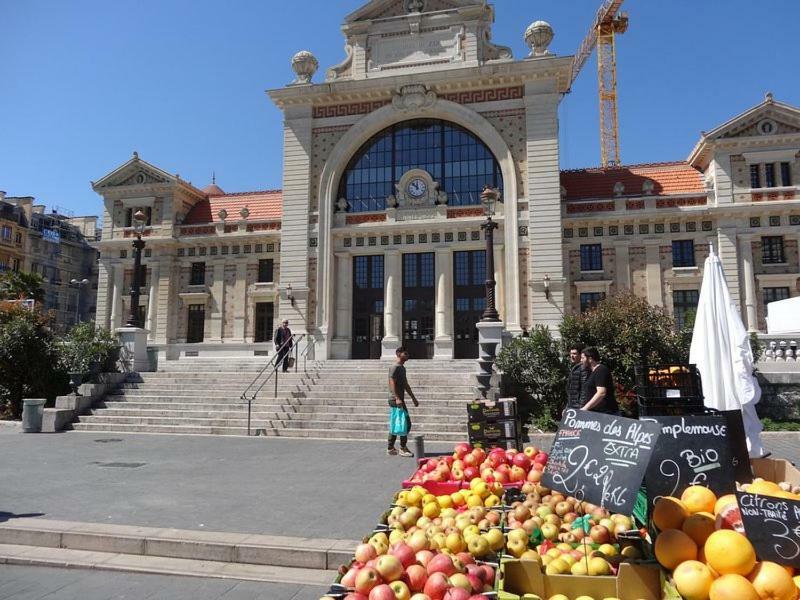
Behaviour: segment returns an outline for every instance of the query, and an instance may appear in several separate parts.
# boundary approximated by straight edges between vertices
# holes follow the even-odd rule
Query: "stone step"
[[[244,377],[233,375],[229,376],[207,373],[192,375],[188,375],[184,377],[177,377],[172,374],[157,376],[135,376],[129,379],[124,385],[137,384],[181,384],[190,383],[201,384],[216,383],[224,385],[247,386],[250,382],[255,381],[255,377]],[[281,375],[278,379],[279,386],[302,383],[326,383],[332,385],[347,385],[343,382],[355,380],[363,384],[376,385],[385,385],[388,380],[387,373],[377,374],[369,377],[356,374],[331,373],[324,376],[308,375]],[[471,382],[471,374],[454,374],[450,373],[417,375],[410,372],[408,381],[417,385],[438,385],[445,384],[462,385],[466,382]],[[269,382],[274,385],[274,378],[269,378]],[[262,377],[256,381],[262,382],[266,379]]]
[[[247,387],[230,382],[221,382],[210,386],[208,383],[192,380],[185,383],[169,382],[131,382],[123,384],[119,389],[127,391],[146,390],[155,390],[169,392],[201,392],[208,391],[210,387],[215,390],[237,393],[243,392]],[[317,390],[334,392],[363,391],[372,391],[386,387],[383,381],[377,384],[373,384],[362,382],[350,384],[327,382],[315,382],[279,383],[278,390]],[[469,392],[474,386],[459,380],[457,383],[439,382],[412,382],[412,388],[423,389],[431,388],[440,389],[446,387],[447,391]],[[263,389],[274,390],[274,385],[267,384]]]
[[[332,397],[324,395],[312,397],[274,398],[269,394],[258,396],[254,404],[272,405],[276,404],[296,406],[300,405],[311,406],[344,406],[355,405],[363,407],[376,406],[388,406],[386,396],[367,398],[343,395],[339,397]],[[143,395],[110,395],[106,397],[108,401],[186,404],[207,404],[246,405],[247,401],[235,396],[215,396],[207,395],[201,396]],[[452,407],[458,407],[464,411],[465,404],[471,400],[472,396],[465,396],[459,399],[448,395],[444,397],[428,397],[420,394],[420,405]]]
[[[78,423],[73,424],[75,431],[113,433],[117,434],[132,433],[209,435],[247,436],[246,427],[229,428],[217,427],[184,426],[172,425],[168,426],[144,425],[131,425],[96,423]],[[259,432],[254,428],[253,435],[259,434],[271,437],[279,437],[321,439],[382,441],[386,439],[386,431],[375,429],[370,430],[328,429],[269,429]],[[465,433],[459,433],[425,432],[424,436],[426,441],[436,441],[457,443],[465,440]],[[411,435],[419,434],[416,423]]]
[[[237,579],[327,586],[335,576],[335,568],[349,561],[357,541],[296,538],[291,537],[169,529],[22,518],[0,523],[0,563],[89,568]]]
[[[125,411],[125,413],[135,414],[139,411],[157,411],[181,414],[188,412],[205,413],[209,412],[246,411],[246,403],[238,404],[175,403],[151,402],[122,402],[108,401],[103,403],[103,415],[108,411]],[[363,414],[365,410],[376,412],[388,409],[388,405],[381,404],[372,406],[356,405],[340,405],[330,406],[323,404],[265,404],[260,402],[251,404],[253,413],[312,414],[316,413],[333,412],[341,414]],[[466,414],[463,406],[452,406],[448,404],[413,408],[413,414],[422,418],[432,415],[448,416],[452,418],[460,418]]]
[[[146,388],[134,390],[118,390],[107,397],[114,398],[148,398],[158,397],[174,399],[184,399],[194,398],[203,399],[240,400],[242,396],[241,392],[226,392],[222,390],[211,390],[207,392],[194,392],[175,390],[162,390]],[[368,390],[348,392],[344,391],[333,392],[316,389],[312,391],[279,391],[277,398],[333,400],[338,399],[351,399],[372,402],[387,401],[387,394]],[[415,394],[420,401],[451,401],[463,403],[470,402],[475,395],[466,391],[448,393],[439,391],[433,392],[426,389],[416,389]],[[271,399],[276,398],[270,390],[260,390],[256,397],[262,399]],[[248,397],[252,397],[254,392],[248,392]]]
[[[205,407],[199,410],[159,408],[112,408],[104,409],[101,416],[124,417],[133,417],[138,416],[149,417],[190,418],[214,418],[218,419],[237,418],[246,418],[247,408],[210,409]],[[272,411],[266,411],[259,407],[254,407],[251,413],[251,419],[290,419],[301,420],[311,418],[315,415],[324,415],[331,420],[385,421],[389,412],[376,409],[368,413],[361,411],[337,411],[293,410],[282,407]],[[424,412],[415,408],[414,417],[418,419],[432,420],[466,418],[466,411],[437,411],[429,410]]]
[[[214,418],[209,416],[204,418],[141,416],[114,416],[103,414],[101,415],[89,415],[79,417],[79,423],[102,423],[112,425],[144,425],[165,426],[174,425],[219,428],[247,428],[246,413],[236,418]],[[372,420],[363,419],[357,420],[336,420],[329,417],[333,415],[317,415],[307,419],[251,419],[251,428],[326,429],[368,430],[385,429],[388,418],[387,413]],[[421,422],[414,420],[414,430],[418,432],[462,432],[466,437],[466,419],[461,423],[448,418],[428,419]]]

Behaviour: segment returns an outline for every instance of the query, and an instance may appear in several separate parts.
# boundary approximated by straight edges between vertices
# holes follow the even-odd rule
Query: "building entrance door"
[[[486,267],[485,263],[486,255],[484,250],[476,251],[459,251],[454,253],[454,358],[460,359],[473,358],[478,358],[478,331],[475,325],[480,320],[486,305],[485,294]]]
[[[205,305],[199,304],[188,306],[187,342],[188,343],[199,343],[203,342],[204,338],[205,312]]]
[[[403,254],[403,309],[402,313],[403,325],[403,337],[402,344],[409,352],[412,359],[433,359],[434,345],[435,292],[435,253]]]
[[[375,255],[373,256],[357,256],[353,258],[353,324],[352,359],[381,359],[381,343],[384,336],[384,255]]]
[[[255,323],[254,342],[256,343],[272,341],[273,337],[274,304],[271,302],[261,302],[255,304]]]

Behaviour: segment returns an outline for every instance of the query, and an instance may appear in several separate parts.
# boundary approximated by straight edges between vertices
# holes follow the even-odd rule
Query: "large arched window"
[[[408,170],[418,168],[426,170],[448,195],[448,205],[460,206],[480,204],[480,194],[486,184],[502,190],[502,175],[496,159],[486,145],[472,133],[455,124],[441,120],[421,119],[398,123],[384,130],[369,140],[352,158],[340,182],[337,199],[346,198],[349,212],[381,211],[386,208],[385,201],[388,196],[395,193],[394,185]]]

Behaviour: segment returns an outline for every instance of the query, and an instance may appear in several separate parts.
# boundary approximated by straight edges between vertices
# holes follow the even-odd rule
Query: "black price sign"
[[[679,496],[684,489],[692,485],[702,485],[710,488],[718,496],[734,492],[736,478],[735,460],[731,455],[729,434],[727,420],[721,415],[705,415],[701,416],[653,416],[646,420],[657,422],[662,429],[645,477],[648,497],[652,503],[660,496]]]
[[[781,564],[800,568],[800,501],[762,495],[737,492],[736,495],[747,537],[753,545],[760,560],[767,560]]]
[[[657,423],[630,419],[601,413],[568,409],[556,435],[542,479],[543,485],[605,508],[613,512],[631,514],[643,478],[661,429]]]

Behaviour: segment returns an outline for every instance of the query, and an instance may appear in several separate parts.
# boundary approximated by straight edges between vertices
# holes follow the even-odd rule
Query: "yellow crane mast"
[[[615,35],[624,33],[628,26],[628,18],[626,14],[618,14],[624,0],[605,0],[599,9],[589,32],[576,53],[572,64],[571,85],[596,46],[598,54],[598,92],[600,104],[600,130],[601,162],[602,166],[611,166],[620,164],[620,155],[618,121]]]

